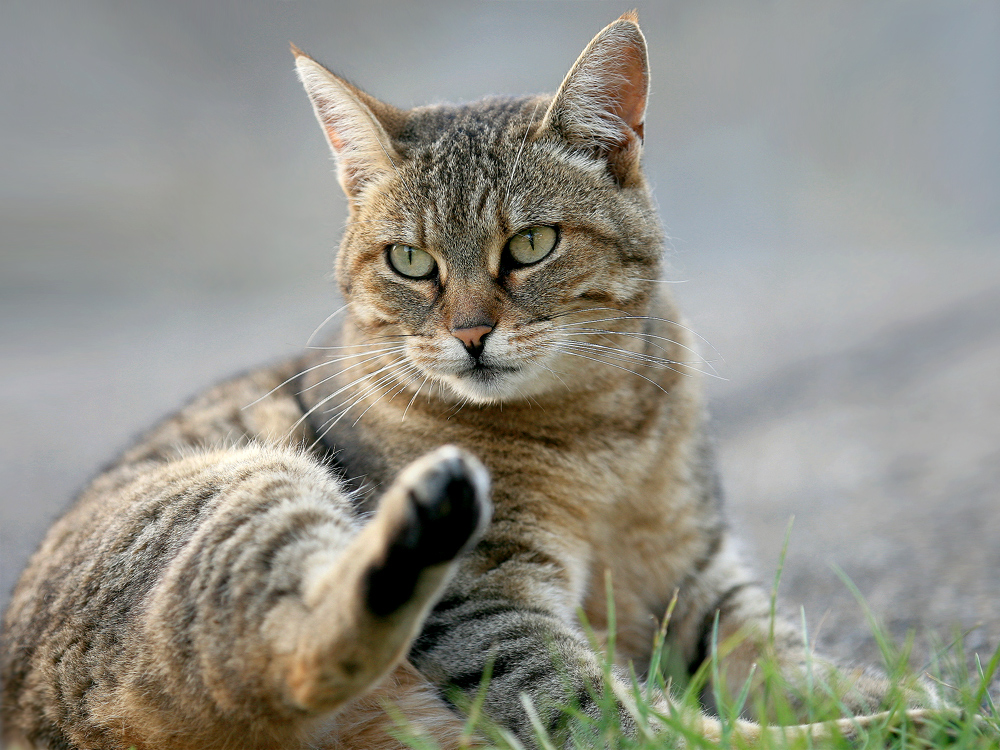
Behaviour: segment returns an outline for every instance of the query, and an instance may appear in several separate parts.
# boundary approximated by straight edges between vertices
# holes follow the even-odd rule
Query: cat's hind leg
[[[188,565],[214,571],[221,585],[204,591],[197,661],[204,665],[199,679],[209,687],[212,725],[229,729],[225,742],[212,731],[194,733],[198,740],[209,738],[224,746],[233,738],[232,724],[244,726],[246,734],[259,736],[256,747],[292,747],[339,722],[337,714],[381,683],[399,663],[454,570],[456,556],[476,542],[489,521],[488,475],[476,458],[449,446],[421,457],[401,472],[380,498],[374,516],[346,536],[334,528],[333,519],[317,522],[304,471],[296,472],[294,492],[285,511],[271,503],[257,530],[248,529],[246,553],[227,552],[225,545],[188,544],[188,561],[179,556],[158,592],[167,597],[154,603],[154,617],[160,627],[177,628],[168,616],[157,616],[155,605],[167,599],[191,599],[184,587]],[[249,508],[237,502],[215,514],[209,525],[223,528],[242,522]],[[247,605],[212,611],[218,598],[257,584],[261,592],[247,594]],[[343,497],[326,507],[338,514],[346,509]],[[315,489],[328,494],[340,490],[328,482]],[[218,616],[230,619],[217,626],[208,624]],[[281,585],[282,569],[288,571],[288,585]],[[267,513],[277,513],[275,523],[265,522]],[[265,490],[257,487],[252,494],[258,498]],[[173,680],[173,691],[185,689]],[[272,488],[265,494],[285,494]],[[241,749],[255,746],[244,740]]]
[[[455,557],[477,541],[490,519],[487,472],[476,459],[456,448],[445,446],[408,465],[382,497],[375,517],[364,527],[340,558],[338,564],[309,585],[302,598],[311,610],[308,621],[296,629],[299,635],[287,662],[287,682],[298,704],[310,710],[336,706],[366,691],[400,661],[451,574]]]
[[[477,540],[490,517],[486,471],[474,458],[453,448],[442,448],[414,462],[389,486],[370,521],[360,523],[341,487],[316,460],[296,450],[256,444],[239,447],[189,451],[169,460],[126,463],[99,477],[69,513],[55,525],[23,576],[5,618],[3,649],[5,739],[44,746],[175,750],[296,748],[336,718],[335,713],[380,683],[400,661],[453,570],[457,554]]]

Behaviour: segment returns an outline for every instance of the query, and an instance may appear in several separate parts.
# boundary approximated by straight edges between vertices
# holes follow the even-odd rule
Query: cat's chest
[[[336,456],[339,471],[344,477],[361,479],[373,499],[405,465],[440,445],[455,444],[475,454],[491,472],[494,505],[499,516],[537,515],[542,522],[562,523],[587,537],[610,534],[621,521],[620,511],[649,505],[650,494],[662,495],[664,455],[670,451],[658,431],[642,433],[608,429],[598,423],[591,429],[555,429],[545,424],[467,420],[422,420],[418,417],[404,422],[374,419],[362,424],[340,424],[325,437]]]
[[[658,398],[597,394],[571,403],[504,405],[503,409],[458,408],[390,400],[379,402],[356,422],[341,420],[327,426],[322,436],[341,476],[354,481],[365,494],[364,509],[371,509],[383,489],[402,468],[425,453],[445,444],[456,444],[478,457],[490,471],[496,519],[527,520],[534,526],[547,527],[574,538],[602,558],[615,541],[633,537],[637,528],[669,543],[674,529],[682,527],[691,475],[686,446],[698,435],[694,410],[676,408],[691,398],[678,390],[665,399],[661,391],[653,391]]]

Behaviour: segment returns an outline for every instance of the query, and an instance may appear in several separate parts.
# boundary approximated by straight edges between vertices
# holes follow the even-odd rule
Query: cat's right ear
[[[561,85],[544,117],[542,129],[555,133],[572,146],[600,156],[607,161],[611,173],[621,185],[629,185],[638,174],[649,85],[649,70],[645,39],[638,25],[637,16],[634,11],[625,14],[598,33],[579,57]]]
[[[292,45],[297,71],[336,159],[340,182],[353,208],[356,200],[368,185],[384,176],[392,175],[398,156],[393,147],[389,133],[397,128],[403,118],[402,112],[370,96],[334,74]]]

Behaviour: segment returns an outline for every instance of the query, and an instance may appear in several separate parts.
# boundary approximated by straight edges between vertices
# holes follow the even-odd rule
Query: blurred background
[[[555,89],[593,33],[637,3],[653,68],[645,161],[670,237],[668,277],[723,379],[707,383],[732,517],[765,580],[771,581],[790,516],[795,516],[781,590],[791,612],[803,603],[813,635],[842,658],[878,659],[862,611],[831,566],[839,566],[855,581],[876,614],[900,636],[914,628],[921,660],[932,635],[949,642],[954,628],[969,630],[968,647],[993,651],[1000,628],[1000,3],[955,0],[863,2],[614,2],[584,1],[394,2],[15,0],[4,4],[0,26],[2,172],[0,185],[0,607],[45,529],[100,466],[155,420],[207,385],[243,368],[293,355],[338,303],[327,275],[346,212],[324,141],[293,72],[290,40],[377,96],[399,106]]]

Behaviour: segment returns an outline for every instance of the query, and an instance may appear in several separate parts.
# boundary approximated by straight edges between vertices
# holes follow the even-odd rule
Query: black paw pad
[[[417,533],[407,533],[406,541],[424,567],[452,559],[465,548],[479,527],[484,515],[488,512],[485,499],[479,496],[481,492],[469,467],[462,458],[454,458],[440,463],[424,475],[421,482],[409,491],[415,518],[413,526]]]
[[[413,596],[419,576],[424,569],[453,559],[474,542],[490,513],[484,469],[468,456],[451,451],[449,455],[431,464],[408,486],[409,514],[389,546],[384,562],[369,572],[368,602],[371,610],[378,616],[386,616],[406,604]]]

